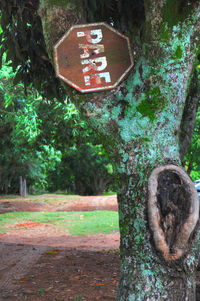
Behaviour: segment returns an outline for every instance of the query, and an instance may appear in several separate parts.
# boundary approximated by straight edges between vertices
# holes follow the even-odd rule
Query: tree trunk
[[[22,179],[24,178],[21,176],[20,177],[20,196],[22,197],[26,197],[27,195],[27,188],[26,179]]]
[[[150,166],[143,168],[144,177],[139,174],[129,177],[118,196],[119,206],[120,231],[121,239],[121,261],[120,278],[118,294],[118,300],[167,300],[172,301],[191,300],[196,300],[195,296],[195,269],[198,259],[198,254],[196,251],[194,238],[191,234],[195,228],[198,217],[198,199],[197,194],[189,178],[182,168],[171,164],[169,165],[161,165],[155,169]]]
[[[26,179],[24,179],[23,184],[23,197],[26,197],[27,195],[27,186]]]
[[[199,3],[188,3],[178,0],[175,4],[169,0],[163,1],[145,0],[145,19],[142,32],[137,33],[137,37],[132,36],[132,28],[126,32],[131,35],[131,39],[135,65],[127,80],[123,82],[114,90],[83,95],[66,85],[67,93],[79,107],[81,112],[88,120],[91,126],[101,134],[102,140],[115,165],[115,173],[119,183],[118,197],[121,243],[120,247],[121,263],[119,287],[117,299],[121,301],[147,300],[190,301],[195,301],[195,273],[199,248],[198,241],[199,234],[197,224],[199,209],[198,197],[192,182],[181,167],[180,148],[180,138],[182,115],[187,116],[187,109],[183,111],[190,92],[194,94],[194,89],[190,89],[191,82],[199,45],[200,7]],[[83,8],[78,1],[57,1],[53,5],[51,0],[42,0],[40,10],[49,55],[52,59],[52,46],[74,23],[85,23]],[[190,124],[191,130],[187,131],[187,135],[191,135],[193,123]],[[184,144],[188,145],[189,138]]]

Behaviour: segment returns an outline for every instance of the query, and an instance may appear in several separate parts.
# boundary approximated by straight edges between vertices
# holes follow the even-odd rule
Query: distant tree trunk
[[[192,114],[184,104],[192,92],[192,100],[197,91],[190,88],[199,47],[200,6],[199,2],[160,0],[145,0],[145,19],[142,32],[133,30],[134,24],[130,22],[127,32],[131,37],[135,65],[127,80],[122,83],[113,91],[83,95],[69,87],[65,86],[68,94],[79,107],[84,117],[88,116],[88,121],[92,127],[100,133],[104,144],[113,159],[115,166],[115,173],[119,186],[118,192],[119,212],[121,242],[120,247],[121,263],[119,287],[117,300],[124,301],[144,300],[195,301],[195,274],[198,256],[199,242],[198,216],[199,212],[198,196],[193,184],[181,166],[180,145],[180,134],[183,128],[181,123],[185,106],[185,115]],[[52,46],[73,24],[85,23],[83,8],[78,1],[61,1],[41,0],[40,13],[42,19],[45,38],[50,57],[52,58]],[[194,123],[185,118],[184,129],[188,128],[187,134],[191,136]],[[184,143],[188,147],[189,138]],[[196,109],[194,104],[192,112]]]
[[[22,197],[26,197],[27,195],[27,188],[26,179],[22,179],[24,178],[21,176],[20,177],[20,196]]]
[[[23,197],[26,197],[27,195],[27,186],[26,179],[24,179],[23,184]]]
[[[94,188],[93,186],[94,195],[102,195],[105,190],[107,185],[109,181],[105,178],[107,177],[103,175],[98,176],[98,174],[93,180]]]

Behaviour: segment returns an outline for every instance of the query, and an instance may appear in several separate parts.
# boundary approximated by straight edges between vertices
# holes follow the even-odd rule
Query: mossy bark
[[[184,256],[176,260],[165,260],[162,253],[158,249],[155,244],[155,238],[149,226],[148,211],[148,193],[147,180],[152,167],[143,169],[146,174],[146,178],[142,184],[140,175],[127,179],[127,185],[124,185],[119,196],[119,212],[120,222],[121,244],[121,269],[118,296],[117,300],[123,301],[126,300],[168,300],[172,301],[191,300],[196,300],[195,287],[195,267],[197,263],[197,250],[195,247],[195,241],[191,239],[188,245]]]
[[[181,239],[182,244],[176,242],[183,250],[180,257],[173,255],[176,250],[174,242],[178,241],[178,234],[189,218],[183,214],[184,208],[178,206],[179,200],[183,199],[190,213],[196,215],[193,211],[192,190],[192,183],[188,184],[180,179],[179,186],[188,188],[182,189],[174,205],[169,205],[166,213],[162,204],[157,202],[157,209],[161,217],[158,230],[149,223],[148,210],[148,201],[149,197],[148,184],[149,178],[152,172],[156,167],[171,164],[181,167],[179,138],[181,129],[181,122],[186,101],[190,90],[191,80],[199,47],[199,25],[200,6],[191,4],[190,11],[183,9],[180,17],[180,1],[176,1],[177,7],[173,18],[169,11],[173,5],[173,1],[165,1],[145,0],[145,7],[146,20],[141,34],[137,38],[132,36],[135,66],[128,78],[114,90],[83,95],[77,91],[66,87],[67,92],[91,125],[102,136],[102,140],[112,159],[119,184],[118,196],[121,243],[121,268],[119,285],[118,300],[124,301],[141,300],[166,300],[170,301],[195,300],[195,271],[197,262],[198,234],[195,217],[189,233],[187,239]],[[84,13],[79,1],[61,1],[41,0],[40,14],[42,19],[46,42],[50,57],[52,57],[52,46],[70,26],[76,23],[86,23]],[[182,215],[179,224],[170,224],[177,232],[176,236],[171,236],[164,226],[169,220],[167,213],[171,216],[171,222],[178,212]],[[170,257],[165,256],[156,240],[161,226]],[[166,191],[162,191],[161,198],[171,204]]]

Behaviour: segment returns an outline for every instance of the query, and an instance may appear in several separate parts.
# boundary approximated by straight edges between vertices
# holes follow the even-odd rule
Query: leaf
[[[52,255],[56,255],[58,253],[55,251],[47,251],[45,252],[48,256],[49,254]]]
[[[39,289],[38,288],[37,292],[39,295],[43,295],[45,293],[45,289],[43,288]]]
[[[21,279],[20,280],[21,284],[22,283],[31,279],[29,277],[25,277]]]

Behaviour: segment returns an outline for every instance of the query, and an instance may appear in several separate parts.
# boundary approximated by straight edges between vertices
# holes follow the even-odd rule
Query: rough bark
[[[121,268],[118,295],[117,299],[122,301],[143,300],[166,300],[170,301],[195,300],[195,270],[197,262],[198,236],[197,226],[198,210],[197,196],[192,183],[181,168],[179,137],[183,113],[190,86],[199,45],[200,5],[196,2],[178,1],[174,2],[169,0],[144,0],[146,18],[142,33],[132,40],[135,66],[127,79],[114,90],[83,95],[67,86],[68,93],[78,105],[83,115],[88,116],[88,123],[102,135],[102,139],[115,164],[115,171],[119,181],[118,199],[121,242]],[[45,37],[50,57],[52,56],[52,46],[72,24],[86,22],[81,6],[79,1],[61,1],[41,0],[40,14],[42,18]],[[155,172],[162,171],[160,176],[155,179]]]
[[[196,300],[195,295],[195,250],[194,245],[191,249],[191,236],[187,248],[186,254],[183,258],[176,260],[168,257],[168,244],[159,244],[162,239],[158,239],[159,229],[155,232],[155,228],[148,219],[147,205],[148,201],[148,190],[146,184],[140,182],[140,176],[137,178],[129,180],[126,186],[119,197],[120,203],[119,211],[120,215],[121,241],[122,256],[121,263],[121,275],[119,285],[118,300],[168,300],[172,301],[191,300]],[[124,194],[126,194],[126,202],[124,199]],[[141,194],[141,186],[143,192]],[[167,233],[165,233],[167,241]]]

